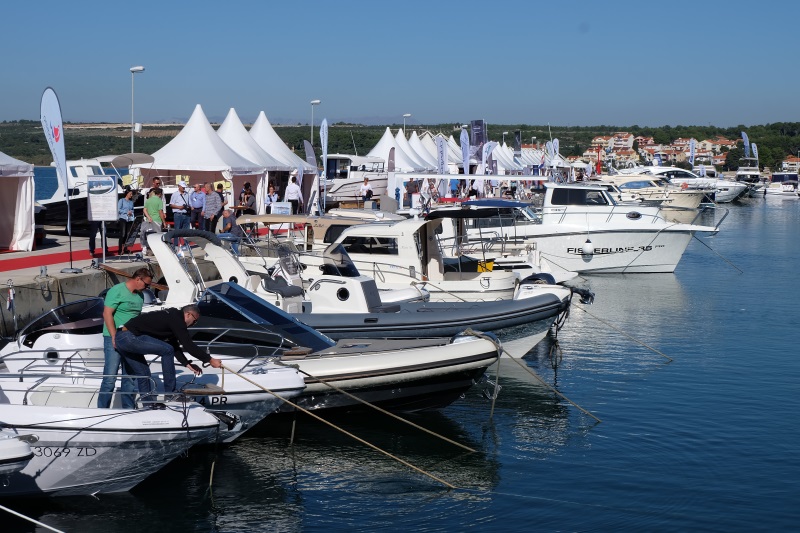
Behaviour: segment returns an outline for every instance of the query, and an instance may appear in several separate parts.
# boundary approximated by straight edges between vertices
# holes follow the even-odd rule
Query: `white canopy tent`
[[[217,130],[217,134],[224,142],[238,153],[257,164],[261,165],[268,171],[257,182],[254,190],[256,199],[257,214],[265,214],[265,202],[268,185],[269,173],[281,171],[289,172],[295,168],[276,159],[266,152],[247,131],[234,109],[232,107],[223,122]]]
[[[399,129],[395,137],[395,144],[404,152],[420,167],[427,171],[431,171],[435,169],[437,165],[428,163],[423,156],[417,153],[415,149],[410,145],[408,140],[406,139],[404,130]]]
[[[304,174],[317,175],[317,168],[295,154],[284,142],[273,129],[264,112],[261,111],[249,132],[250,136],[255,140],[260,147],[275,159],[282,162],[293,169],[304,168]]]
[[[18,160],[0,152],[0,249],[6,249],[14,251],[32,251],[34,242],[34,206],[35,188],[33,176],[33,165]]]
[[[238,153],[220,138],[210,124],[203,111],[202,107],[198,104],[183,129],[169,143],[153,154],[154,162],[149,165],[143,164],[133,165],[145,178],[145,187],[155,175],[162,177],[164,185],[170,185],[170,178],[187,180],[193,184],[200,181],[217,181],[221,178],[229,184],[231,192],[238,191],[246,181],[257,181],[263,178],[266,170],[263,165],[253,162]]]
[[[432,169],[438,169],[438,164],[437,158],[434,154],[430,154],[415,131],[411,135],[407,142],[414,151],[423,162]]]
[[[385,133],[378,142],[367,155],[371,157],[379,157],[383,159],[388,163],[390,150],[395,147],[395,170],[399,172],[420,172],[425,169],[419,165],[398,146],[389,128],[387,127]]]

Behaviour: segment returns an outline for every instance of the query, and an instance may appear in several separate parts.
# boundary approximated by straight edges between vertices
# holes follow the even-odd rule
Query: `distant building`
[[[792,156],[788,156],[782,161],[781,168],[782,171],[792,172],[796,172],[800,171],[800,157]]]

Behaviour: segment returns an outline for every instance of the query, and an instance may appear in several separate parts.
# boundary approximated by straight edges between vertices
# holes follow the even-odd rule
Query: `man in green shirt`
[[[141,236],[143,252],[149,256],[153,253],[147,250],[147,231],[151,231],[160,232],[164,224],[166,217],[164,213],[163,190],[159,188],[155,188],[150,190],[150,195],[144,203],[144,214],[145,220],[142,225]]]
[[[141,291],[148,287],[152,281],[152,275],[148,268],[144,267],[135,271],[132,277],[128,281],[116,285],[109,289],[105,297],[103,314],[104,364],[103,377],[98,397],[98,408],[109,408],[121,363],[121,357],[116,348],[115,339],[118,329],[130,320],[140,314],[143,306],[143,296]],[[123,377],[121,381],[122,407],[126,409],[135,409],[135,392],[133,379]],[[125,375],[124,367],[122,374]]]

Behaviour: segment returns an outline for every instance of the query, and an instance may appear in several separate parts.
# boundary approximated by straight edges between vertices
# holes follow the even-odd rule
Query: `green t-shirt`
[[[154,222],[160,225],[164,222],[161,218],[159,213],[163,206],[162,198],[156,195],[153,195],[145,201],[144,205],[145,209]]]
[[[134,293],[129,290],[125,283],[120,283],[111,288],[106,294],[104,301],[105,306],[114,309],[113,317],[115,325],[118,329],[131,319],[141,314],[144,298],[141,293]],[[103,331],[103,335],[110,337],[110,333],[104,323]]]

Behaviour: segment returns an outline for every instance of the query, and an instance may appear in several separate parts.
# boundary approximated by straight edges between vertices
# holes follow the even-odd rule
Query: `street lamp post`
[[[407,113],[403,115],[403,129],[404,137],[406,134],[406,118],[408,118],[412,116],[410,113]]]
[[[134,78],[136,73],[144,72],[145,68],[142,66],[135,66],[130,68],[131,76],[131,153],[134,153],[134,91]]]
[[[509,132],[508,131],[504,131],[503,133],[502,131],[502,143],[505,144],[505,134],[506,136]]]
[[[531,137],[532,141],[532,149],[534,144],[535,146],[535,143],[536,137],[534,136]]]
[[[314,115],[314,106],[318,105],[322,102],[320,101],[322,100],[316,99],[310,101],[311,109],[311,127],[310,125],[311,132],[310,134],[312,147],[313,145],[313,137]]]

